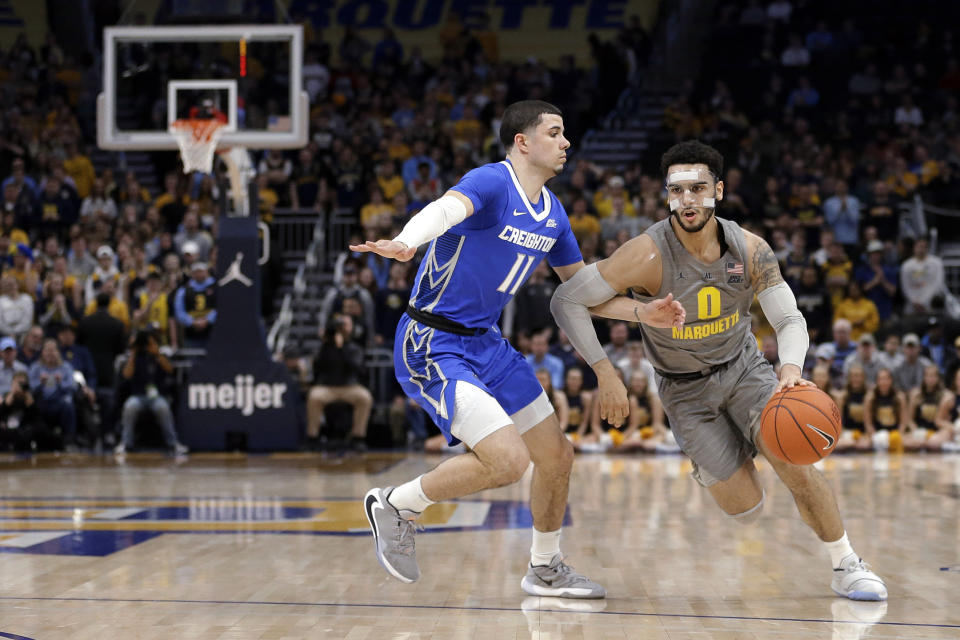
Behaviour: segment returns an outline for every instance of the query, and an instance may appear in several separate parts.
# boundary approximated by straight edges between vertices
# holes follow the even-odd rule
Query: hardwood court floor
[[[853,603],[832,596],[827,554],[799,518],[791,498],[766,467],[761,471],[767,488],[767,508],[759,524],[746,528],[727,520],[687,474],[690,465],[681,457],[580,456],[576,459],[568,520],[561,543],[573,565],[606,585],[610,597],[594,602],[525,597],[519,587],[530,545],[527,482],[433,508],[422,518],[429,529],[416,539],[423,578],[408,586],[391,579],[378,565],[358,500],[369,487],[398,483],[435,465],[441,457],[374,453],[363,456],[279,455],[272,456],[200,455],[179,462],[159,456],[131,454],[121,466],[112,459],[75,455],[0,460],[0,638],[93,640],[168,639],[279,640],[300,638],[393,639],[753,639],[960,638],[960,456],[834,456],[822,466],[837,491],[848,531],[858,551],[888,580],[889,604]]]

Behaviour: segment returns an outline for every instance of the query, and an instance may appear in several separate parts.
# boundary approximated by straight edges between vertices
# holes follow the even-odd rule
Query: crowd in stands
[[[720,149],[725,158],[725,196],[717,212],[768,239],[807,319],[812,344],[805,372],[834,394],[852,432],[843,447],[884,446],[880,431],[896,432],[891,446],[949,448],[952,441],[960,354],[943,264],[904,209],[915,196],[950,208],[960,206],[960,72],[950,30],[924,2],[902,17],[896,2],[871,3],[871,11],[813,0],[719,2],[699,79],[690,79],[664,111],[662,146],[695,136]],[[34,51],[23,38],[2,55],[7,64],[0,88],[0,176],[4,202],[0,231],[0,255],[7,256],[0,285],[2,432],[7,443],[40,448],[115,438],[120,451],[132,446],[136,412],[151,411],[171,448],[179,447],[162,388],[169,384],[167,348],[201,347],[216,318],[216,248],[218,183],[210,176],[185,179],[174,170],[163,174],[161,194],[144,190],[135,173],[94,166],[87,153],[94,140],[92,101],[100,87],[96,69],[69,59],[51,39]],[[597,122],[648,55],[648,38],[635,19],[611,43],[591,39],[591,61],[566,57],[554,68],[537,59],[501,62],[494,31],[451,20],[441,35],[445,52],[441,60],[426,60],[415,47],[408,52],[388,29],[373,43],[353,31],[334,44],[307,28],[304,81],[310,96],[310,143],[296,152],[269,151],[256,157],[262,214],[267,220],[276,206],[342,212],[354,223],[353,240],[393,237],[407,219],[473,168],[504,156],[496,135],[503,107],[517,99],[542,98],[562,108],[568,136],[574,143]],[[386,419],[413,442],[436,446],[422,414],[395,389],[376,399],[364,385],[362,354],[375,348],[391,348],[398,319],[406,307],[417,263],[402,264],[367,255],[346,255],[323,299],[318,321],[324,354],[287,353],[287,362],[305,387],[308,444],[320,437],[328,404],[344,402],[353,407],[347,435],[359,449],[377,404],[387,405]],[[656,379],[634,325],[596,321],[598,332],[631,393],[631,422],[621,431],[604,424],[590,394],[596,379],[552,321],[548,307],[557,279],[541,264],[505,311],[501,327],[539,372],[566,430],[582,449],[676,450],[657,396]],[[587,263],[608,256],[624,242],[668,215],[656,166],[660,148],[615,171],[580,159],[550,185],[563,202]],[[753,318],[759,349],[777,366],[777,339],[756,306]]]
[[[836,397],[847,431],[841,447],[955,448],[953,422],[958,416],[955,380],[960,359],[956,302],[946,285],[944,267],[908,206],[915,196],[948,207],[960,208],[960,132],[957,107],[960,78],[952,32],[924,2],[903,21],[898,3],[874,3],[866,16],[860,4],[748,0],[719,3],[701,77],[690,81],[664,111],[663,148],[679,140],[697,137],[720,149],[726,160],[725,195],[717,213],[768,239],[807,319],[812,344],[805,372]],[[504,313],[501,327],[537,369],[565,427],[582,449],[676,450],[657,399],[655,379],[635,327],[619,323],[595,322],[612,360],[621,370],[637,412],[622,432],[603,424],[590,395],[594,377],[552,322],[548,305],[557,279],[541,264]],[[608,256],[621,244],[669,214],[653,154],[615,172],[580,159],[550,185],[563,202],[587,263]],[[373,312],[367,316],[362,304],[350,304],[353,319],[377,326],[367,345],[390,346],[396,316],[403,312],[415,265],[394,267],[372,255],[351,256],[339,292],[330,291],[328,299],[374,299]],[[383,194],[392,183],[411,212],[452,184],[460,173],[486,159],[454,156],[454,163],[378,164],[377,183]],[[775,368],[778,364],[776,337],[756,304],[753,315],[758,346]],[[368,224],[384,206],[380,197],[362,203],[364,238],[391,237],[387,228]],[[411,149],[417,159],[436,149],[435,142]],[[427,182],[438,165],[440,185]],[[940,240],[949,240],[950,230],[941,229]],[[389,294],[380,295],[389,276]],[[489,113],[482,122],[496,127]],[[925,365],[931,380],[923,384]]]

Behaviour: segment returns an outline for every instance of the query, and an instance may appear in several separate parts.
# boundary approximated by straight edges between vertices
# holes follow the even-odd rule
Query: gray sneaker
[[[562,554],[556,554],[548,566],[529,566],[528,571],[521,583],[522,589],[530,595],[593,599],[605,597],[606,593],[603,587],[576,571],[564,562]]]
[[[405,583],[411,583],[419,579],[420,573],[415,554],[414,534],[416,527],[413,520],[418,514],[409,510],[399,511],[386,499],[393,487],[374,488],[367,492],[364,499],[364,510],[373,534],[378,561],[391,575]]]

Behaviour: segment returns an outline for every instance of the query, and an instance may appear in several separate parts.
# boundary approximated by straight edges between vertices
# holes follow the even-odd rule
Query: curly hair
[[[723,171],[723,158],[719,151],[712,147],[697,140],[687,140],[673,146],[664,153],[661,159],[660,168],[663,178],[667,179],[667,172],[670,166],[678,164],[705,164],[716,179],[720,181]]]

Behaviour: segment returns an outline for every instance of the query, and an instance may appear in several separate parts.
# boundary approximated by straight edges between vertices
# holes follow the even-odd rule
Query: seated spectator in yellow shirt
[[[612,214],[614,205],[614,195],[621,195],[624,201],[623,212],[626,216],[632,217],[636,215],[636,211],[630,199],[627,191],[624,187],[624,179],[620,176],[611,176],[607,181],[605,185],[595,193],[593,202],[595,211],[600,218],[604,218]]]

